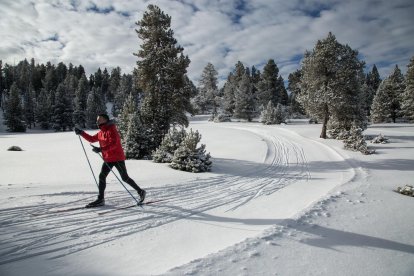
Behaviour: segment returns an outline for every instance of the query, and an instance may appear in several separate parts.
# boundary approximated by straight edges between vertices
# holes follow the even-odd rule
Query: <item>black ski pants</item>
[[[116,162],[104,162],[102,165],[101,171],[99,175],[99,198],[102,199],[104,198],[104,194],[106,187],[106,178],[110,172],[113,167],[116,167],[121,176],[122,180],[128,184],[133,188],[139,193],[141,192],[141,188],[135,183],[135,181],[128,176],[127,171],[125,164],[125,161],[118,161]]]

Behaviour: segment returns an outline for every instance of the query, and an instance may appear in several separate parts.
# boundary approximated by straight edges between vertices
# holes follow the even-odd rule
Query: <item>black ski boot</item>
[[[139,199],[138,204],[142,204],[144,202],[146,194],[146,191],[142,189],[138,192],[139,197],[140,195],[140,201]]]
[[[102,198],[98,198],[98,199],[86,205],[85,208],[92,208],[102,206],[106,205],[105,204],[105,200]]]

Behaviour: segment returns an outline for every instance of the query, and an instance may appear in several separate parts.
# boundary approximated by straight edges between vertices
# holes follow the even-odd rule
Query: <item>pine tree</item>
[[[138,113],[138,107],[135,98],[132,93],[130,93],[125,101],[122,109],[117,121],[118,121],[118,130],[120,134],[122,139],[125,137],[128,130],[128,125],[132,116],[137,113]]]
[[[5,121],[4,122],[7,127],[8,127],[8,131],[15,132],[26,132],[26,126],[24,121],[24,117],[23,110],[21,104],[20,93],[16,83],[13,83],[10,89],[9,96],[6,102],[6,106],[4,116]]]
[[[106,108],[101,98],[101,96],[98,88],[95,87],[89,92],[87,100],[86,117],[86,125],[88,128],[97,129],[96,120],[98,114],[106,113]]]
[[[221,106],[222,109],[226,115],[233,115],[235,107],[235,92],[236,88],[234,82],[234,78],[233,73],[230,73],[225,84],[224,83],[223,92],[223,96]]]
[[[65,86],[62,82],[58,87],[55,96],[55,103],[53,106],[52,124],[52,128],[56,131],[65,131],[66,129],[70,130],[73,128],[72,115],[73,111],[72,104],[70,97],[67,93]]]
[[[245,74],[240,81],[235,93],[235,107],[234,114],[237,118],[246,119],[250,122],[253,119],[255,110],[255,104],[252,91],[252,86],[249,75]]]
[[[127,125],[127,130],[122,141],[123,148],[127,159],[134,159],[149,158],[150,154],[150,150],[148,140],[147,133],[142,124],[140,118],[139,113],[135,112],[129,118]]]
[[[168,163],[172,162],[172,159],[174,155],[174,153],[179,147],[186,136],[186,131],[182,128],[179,130],[175,127],[169,130],[169,131],[164,137],[160,145],[154,153],[153,151],[152,157],[154,162],[159,163]]]
[[[198,93],[194,100],[194,101],[197,106],[198,110],[200,110],[203,115],[205,111],[210,110],[212,111],[213,115],[217,114],[217,109],[218,105],[217,100],[218,93],[217,80],[217,76],[218,74],[214,67],[212,63],[208,63],[204,69],[200,78],[198,89]]]
[[[121,78],[121,71],[120,67],[115,67],[117,68],[112,69],[110,77],[108,90],[107,95],[107,100],[110,102],[114,101],[114,97],[115,97],[117,91],[120,84]]]
[[[46,89],[42,88],[39,96],[37,100],[35,114],[36,118],[36,122],[39,124],[42,129],[49,129],[50,127],[51,115],[52,111],[51,105],[51,101],[50,97],[47,92]]]
[[[401,118],[402,117],[401,106],[402,98],[405,88],[405,82],[404,77],[397,65],[396,65],[394,70],[392,74],[389,76],[391,83],[393,87],[392,91],[391,104],[391,118],[394,123],[395,123],[397,118]]]
[[[73,121],[74,125],[84,128],[86,127],[86,118],[87,100],[89,89],[89,85],[85,75],[82,75],[78,83],[78,86],[75,93],[74,106]]]
[[[3,75],[2,60],[0,60],[0,107],[3,108]]]
[[[113,108],[112,113],[115,117],[118,117],[124,105],[124,103],[127,98],[130,94],[134,92],[133,89],[133,80],[132,75],[128,74],[128,75],[124,74],[121,79],[117,90],[115,96]]]
[[[391,106],[392,98],[392,94],[393,86],[390,79],[386,77],[381,83],[374,97],[373,102],[371,106],[371,110],[370,114],[372,123],[378,123],[389,122],[391,118],[392,110]]]
[[[212,163],[210,159],[210,153],[206,154],[205,148],[204,144],[197,148],[198,143],[201,141],[201,136],[198,131],[194,132],[190,130],[178,148],[174,153],[170,167],[179,170],[187,171],[196,173],[210,171],[211,169]]]
[[[262,105],[265,106],[271,100],[275,107],[278,103],[287,104],[287,93],[283,83],[283,79],[278,77],[279,70],[274,60],[270,59],[265,66],[261,75],[261,79],[257,86],[258,92],[257,90],[257,95],[258,105]]]
[[[402,102],[401,106],[404,117],[405,118],[412,123],[414,122],[414,57],[412,57],[407,67],[408,67],[405,78],[406,87],[402,98]]]
[[[30,128],[35,125],[35,103],[36,101],[35,96],[35,92],[32,83],[30,83],[28,88],[25,93],[24,98],[24,110],[26,126]]]
[[[141,20],[136,23],[139,28],[136,32],[143,43],[140,50],[135,55],[139,57],[136,70],[137,80],[137,86],[144,92],[144,96],[141,106],[141,117],[145,127],[151,129],[154,135],[154,140],[153,149],[157,148],[161,142],[163,137],[168,131],[171,124],[184,123],[175,121],[185,119],[184,125],[188,125],[188,121],[185,116],[185,108],[190,106],[190,98],[184,93],[183,89],[186,85],[184,77],[190,62],[189,58],[183,55],[183,48],[177,44],[174,33],[171,29],[171,17],[167,15],[158,7],[154,5],[149,5]]]
[[[366,97],[366,104],[368,111],[367,115],[370,116],[370,111],[374,96],[377,91],[382,80],[381,79],[379,73],[375,64],[374,64],[371,72],[368,73],[366,78],[366,82],[367,87],[363,88],[365,89]]]
[[[300,90],[301,74],[302,76],[301,70],[296,70],[296,71],[290,74],[289,73],[288,82],[288,89],[290,92],[289,102],[290,110],[292,114],[304,115],[306,113],[305,112],[301,104],[298,102],[297,97],[300,93],[301,88]]]
[[[359,103],[362,83],[361,78],[364,63],[358,60],[358,52],[345,45],[338,43],[334,35],[330,32],[328,37],[317,42],[315,48],[310,52],[306,52],[302,64],[301,92],[298,96],[299,101],[310,116],[322,120],[323,124],[320,138],[326,138],[326,133],[329,120],[333,118],[341,122],[345,125],[345,129],[350,129],[356,118],[360,121],[364,114],[359,114],[361,110]]]

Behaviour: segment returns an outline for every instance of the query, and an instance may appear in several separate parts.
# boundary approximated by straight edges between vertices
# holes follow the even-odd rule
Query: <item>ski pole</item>
[[[115,176],[119,182],[129,194],[137,203],[137,205],[141,204],[139,202],[126,187],[115,173],[109,165],[103,158],[103,157],[99,152],[98,154],[106,165]],[[90,146],[94,147],[93,145]]]
[[[96,184],[99,190],[99,186],[94,173],[88,157],[84,146],[82,141],[80,137],[81,136],[77,136],[79,137],[79,140],[81,144],[86,158],[88,163],[94,179]]]

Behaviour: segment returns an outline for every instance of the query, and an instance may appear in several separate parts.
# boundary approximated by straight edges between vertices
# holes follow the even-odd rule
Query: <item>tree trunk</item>
[[[320,135],[320,138],[326,139],[327,124],[329,119],[329,111],[328,106],[329,105],[325,104],[324,109],[324,117],[323,122],[322,131]]]

